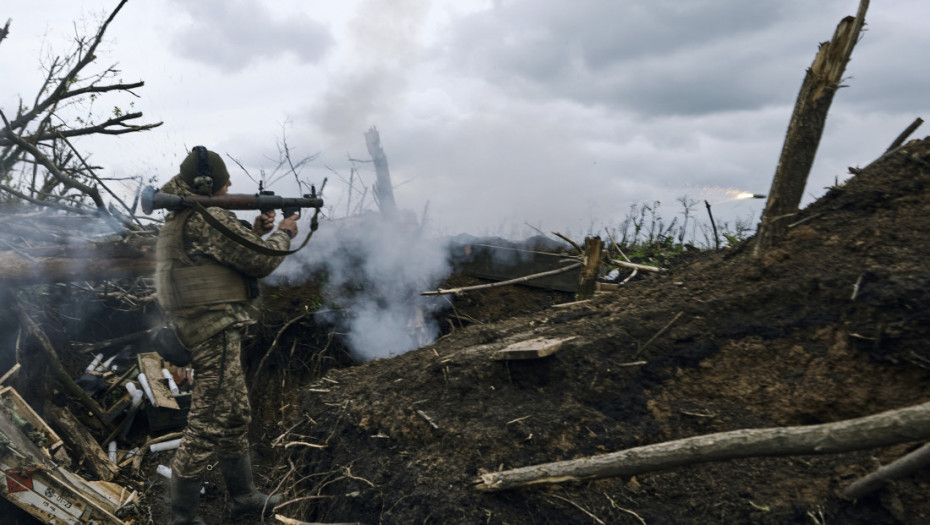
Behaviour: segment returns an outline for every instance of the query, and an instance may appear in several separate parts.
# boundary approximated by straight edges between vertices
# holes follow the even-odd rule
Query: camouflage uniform
[[[242,327],[254,322],[255,305],[240,301],[165,310],[181,339],[191,351],[195,377],[190,410],[180,445],[172,462],[172,470],[180,477],[190,479],[199,477],[210,462],[210,456],[215,452],[219,459],[239,457],[248,454],[248,426],[251,420],[247,389],[240,359]],[[188,263],[201,268],[206,272],[215,271],[217,264],[234,269],[244,277],[260,278],[269,274],[282,262],[283,257],[260,254],[234,241],[209,224],[196,212],[184,211],[166,221],[165,228],[183,227],[183,251]],[[231,211],[211,206],[207,211],[240,236],[275,250],[288,250],[291,237],[280,229],[264,240],[242,224]],[[177,175],[161,191],[182,195],[191,193],[190,187]],[[167,248],[159,243],[156,253],[159,265],[166,265]],[[165,286],[161,283],[158,287],[159,301],[164,304]]]

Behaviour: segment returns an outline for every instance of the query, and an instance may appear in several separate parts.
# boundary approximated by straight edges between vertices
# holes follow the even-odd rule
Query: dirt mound
[[[930,374],[930,272],[924,258],[930,251],[930,139],[913,142],[873,164],[799,214],[785,243],[758,261],[748,246],[696,256],[663,274],[627,284],[618,291],[570,307],[552,307],[555,298],[541,301],[542,309],[513,308],[519,316],[460,324],[435,344],[394,358],[331,371],[324,379],[306,388],[278,444],[290,444],[277,465],[294,501],[280,512],[306,520],[375,523],[926,523],[930,518],[930,473],[917,474],[852,503],[837,497],[839,488],[916,447],[918,443],[846,454],[747,459],[696,465],[667,472],[497,493],[479,493],[472,484],[479,473],[578,457],[719,431],[831,422],[925,402]],[[492,352],[512,342],[540,336],[573,337],[558,354],[536,360],[506,362],[489,359]],[[459,304],[481,300],[466,295]]]

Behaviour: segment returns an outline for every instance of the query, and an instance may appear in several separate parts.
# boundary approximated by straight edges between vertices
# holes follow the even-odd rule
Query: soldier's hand
[[[253,223],[253,231],[257,234],[261,236],[271,232],[274,226],[275,216],[275,210],[272,209],[261,213],[260,215],[256,217]]]
[[[278,229],[288,232],[290,238],[292,239],[298,235],[297,219],[299,218],[299,214],[294,214],[289,217],[284,218],[279,224]]]

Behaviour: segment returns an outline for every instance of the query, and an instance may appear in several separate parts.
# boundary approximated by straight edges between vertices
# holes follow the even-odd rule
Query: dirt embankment
[[[478,473],[578,457],[711,432],[837,421],[928,401],[930,273],[924,258],[930,251],[930,141],[923,139],[879,161],[801,212],[785,244],[756,261],[745,247],[694,257],[659,276],[638,281],[588,303],[565,308],[550,307],[496,322],[470,324],[428,347],[391,359],[333,371],[304,392],[291,439],[326,445],[323,449],[295,446],[279,466],[293,460],[292,490],[312,497],[281,511],[310,520],[393,523],[924,523],[930,520],[930,474],[920,473],[855,502],[841,500],[837,491],[860,476],[916,447],[915,443],[845,454],[750,459],[697,465],[663,473],[490,494],[476,491],[472,484]],[[492,351],[514,341],[538,336],[576,336],[562,351],[544,359],[508,363],[489,359]],[[680,316],[661,336],[646,344],[681,312]]]

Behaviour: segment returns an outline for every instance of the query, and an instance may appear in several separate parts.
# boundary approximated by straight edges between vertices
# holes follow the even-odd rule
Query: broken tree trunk
[[[850,420],[818,425],[761,429],[747,429],[706,435],[638,447],[617,452],[573,460],[555,462],[484,474],[474,481],[479,491],[501,491],[527,486],[635,475],[713,461],[720,461],[740,458],[837,453],[874,448],[930,438],[930,402],[919,405]]]
[[[930,464],[930,444],[926,444],[916,450],[887,465],[881,467],[869,474],[857,480],[845,488],[841,493],[846,499],[857,499],[882,487],[892,480],[905,476],[923,469]]]
[[[385,154],[381,146],[379,132],[374,126],[364,134],[368,151],[372,159],[376,173],[376,182],[374,188],[374,193],[380,209],[383,215],[390,218],[395,217],[396,211],[396,204],[394,199],[393,190],[387,159]]]
[[[767,202],[762,217],[753,250],[754,256],[758,257],[779,242],[787,232],[791,217],[797,213],[807,180],[823,131],[829,109],[864,23],[865,15],[869,4],[869,0],[860,0],[857,17],[846,17],[838,25],[831,41],[822,43],[812,65],[807,72],[796,102]]]
[[[583,258],[583,267],[580,273],[579,285],[577,295],[578,300],[588,299],[593,297],[596,291],[596,281],[601,261],[601,254],[603,243],[599,237],[589,237],[585,239]]]
[[[45,409],[50,420],[59,430],[62,438],[73,452],[72,456],[83,460],[88,468],[100,479],[104,481],[111,481],[118,472],[118,467],[110,461],[107,454],[86,429],[71,413],[60,407],[51,405]]]

